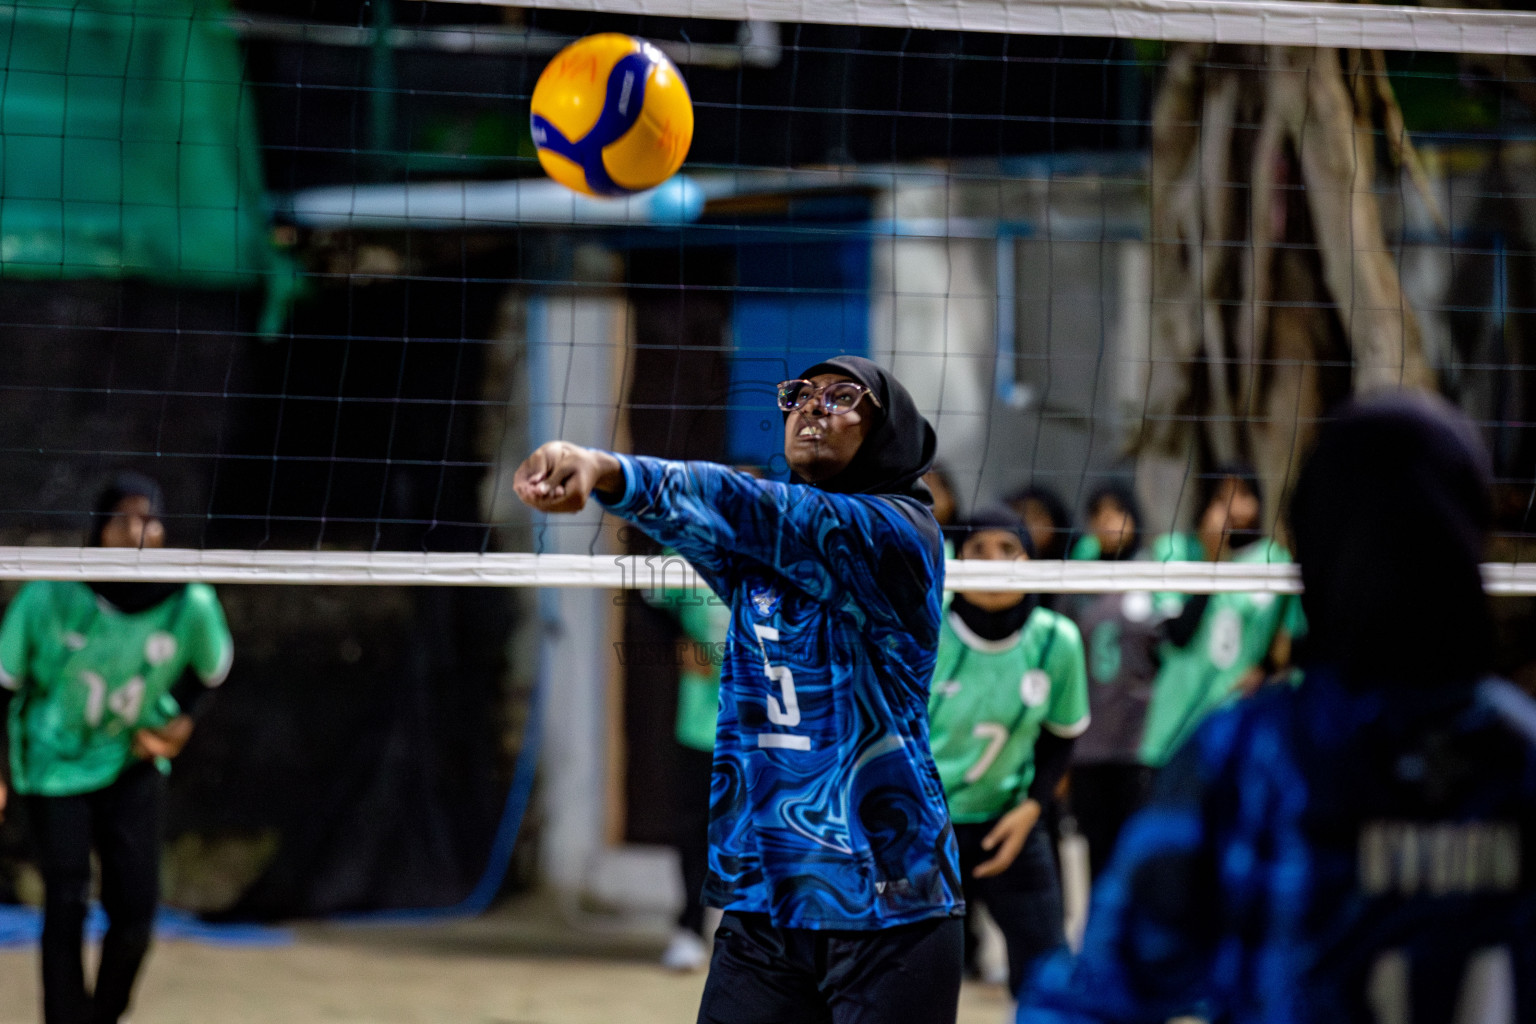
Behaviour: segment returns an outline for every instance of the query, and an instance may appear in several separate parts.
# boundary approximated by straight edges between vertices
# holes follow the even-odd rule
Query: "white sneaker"
[[[675,931],[661,958],[661,964],[665,969],[678,972],[693,972],[707,966],[708,951],[702,938],[690,930],[680,928]]]

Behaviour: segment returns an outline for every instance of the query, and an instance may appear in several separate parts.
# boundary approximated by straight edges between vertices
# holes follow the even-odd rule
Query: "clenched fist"
[[[514,478],[514,490],[523,502],[536,510],[551,513],[573,513],[582,510],[592,492],[618,493],[623,487],[623,474],[618,460],[609,453],[560,441],[553,441],[540,446],[519,466]]]

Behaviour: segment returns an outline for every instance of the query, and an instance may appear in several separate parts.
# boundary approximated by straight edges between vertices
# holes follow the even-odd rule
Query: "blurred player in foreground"
[[[515,490],[528,505],[545,512],[579,511],[590,496],[686,557],[731,609],[715,747],[706,903],[724,909],[698,1019],[705,1024],[863,1024],[955,1021],[962,966],[961,896],[955,841],[928,741],[927,702],[939,632],[943,565],[940,533],[920,478],[931,467],[936,436],[903,386],[869,359],[838,357],[815,365],[777,389],[792,484],[770,483],[718,465],[626,456],[555,441],[541,446],[516,471]]]
[[[1048,961],[1018,1019],[1029,1024],[1064,1021],[1162,1022],[1187,1013],[1229,1022],[1509,1022],[1536,1019],[1536,704],[1507,682],[1489,679],[1495,635],[1479,569],[1490,513],[1488,462],[1469,420],[1436,397],[1396,394],[1351,405],[1325,427],[1296,487],[1291,516],[1311,631],[1301,685],[1272,687],[1209,718],[1163,771],[1152,805],[1130,822],[1110,868],[1095,890],[1082,955]]]
[[[1039,823],[1070,760],[1074,739],[1088,726],[1088,698],[1083,646],[1077,627],[1066,617],[1041,607],[1035,594],[984,591],[955,593],[943,624],[929,708],[933,748],[959,844],[962,881],[968,907],[983,901],[1005,938],[1008,951],[1010,993],[1016,993],[1036,959],[1065,945],[1062,893],[1049,836]],[[966,560],[1027,560],[1033,543],[1024,522],[1006,508],[980,510],[960,527],[959,556]]]
[[[13,693],[9,717],[11,785],[25,800],[45,889],[42,965],[44,1017],[47,1024],[113,1024],[126,1012],[138,971],[150,944],[158,895],[165,774],[192,734],[194,711],[207,689],[223,681],[232,660],[232,643],[218,599],[208,585],[143,582],[87,583],[39,581],[23,586],[0,622],[0,684]],[[93,546],[128,548],[163,546],[160,488],[143,475],[124,473],[113,479],[100,494],[88,541]],[[108,921],[93,993],[87,993],[81,947],[91,888],[91,851],[100,859],[102,904]],[[0,783],[0,812],[6,800]]]

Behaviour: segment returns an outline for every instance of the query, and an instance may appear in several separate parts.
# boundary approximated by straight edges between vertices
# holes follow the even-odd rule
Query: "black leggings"
[[[150,944],[157,901],[164,785],[162,776],[151,762],[134,762],[108,788],[70,797],[27,797],[27,805],[46,891],[41,954],[45,1024],[115,1024],[127,1009],[138,972]],[[91,851],[95,848],[101,864],[101,901],[109,922],[93,995],[87,993],[83,963],[83,934],[90,893]]]
[[[677,814],[674,843],[680,859],[685,902],[677,920],[678,926],[702,936],[704,919],[702,897],[708,866],[708,834],[713,753],[677,745]]]
[[[1087,842],[1092,876],[1095,880],[1108,864],[1124,825],[1133,814],[1145,804],[1150,787],[1151,769],[1137,764],[1125,763],[1093,763],[1073,766],[1071,789],[1072,811],[1079,831]]]
[[[1063,902],[1052,845],[1043,822],[1034,827],[1015,861],[1002,874],[982,879],[974,877],[975,866],[990,859],[994,853],[982,849],[981,843],[997,822],[955,825],[964,894],[968,903],[983,902],[1005,938],[1008,953],[1010,990],[1017,998],[1035,966],[1046,955],[1065,946]]]

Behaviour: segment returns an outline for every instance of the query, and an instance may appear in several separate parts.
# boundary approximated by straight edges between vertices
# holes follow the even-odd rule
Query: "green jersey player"
[[[1299,604],[1293,596],[1264,593],[1224,593],[1183,599],[1159,594],[1160,602],[1173,602],[1179,610],[1163,627],[1165,642],[1160,646],[1161,667],[1154,683],[1141,750],[1143,762],[1155,768],[1163,765],[1212,710],[1251,690],[1264,675],[1263,666],[1284,664],[1289,658],[1290,639],[1305,629]],[[1258,534],[1262,519],[1262,491],[1252,470],[1237,465],[1217,471],[1194,538],[1206,560],[1245,563],[1284,563],[1292,560],[1283,546]]]
[[[713,757],[720,693],[721,661],[732,609],[704,585],[667,587],[648,593],[647,601],[672,615],[684,640],[678,682],[678,704],[675,722],[676,816],[673,846],[678,852],[685,901],[677,920],[677,927],[660,961],[669,970],[692,971],[707,965],[708,952],[705,941],[705,910],[702,899],[708,864],[708,828]],[[680,558],[668,551],[667,559]]]
[[[39,582],[26,584],[11,603],[0,626],[0,683],[11,693],[8,722],[10,785],[25,799],[46,889],[42,953],[44,1017],[47,1024],[116,1022],[127,1008],[137,973],[149,945],[157,900],[164,773],[191,736],[193,709],[205,689],[219,684],[229,670],[233,645],[213,589],[201,584]],[[136,474],[122,474],[103,490],[91,531],[91,543],[109,547],[159,547],[164,540],[158,485]],[[85,987],[81,945],[90,887],[93,847],[102,865],[101,900],[109,920],[93,994]]]
[[[1088,726],[1088,697],[1083,646],[1076,626],[1067,617],[1039,606],[1035,596],[1014,592],[961,592],[953,597],[941,629],[935,674],[930,695],[930,741],[959,842],[962,883],[967,901],[984,901],[1008,941],[1010,990],[1017,993],[1034,960],[1064,943],[1061,892],[1045,828],[1035,828],[1069,761],[1073,739]],[[1034,545],[1026,525],[1008,509],[979,511],[961,530],[960,558],[1006,560],[1027,558]]]

